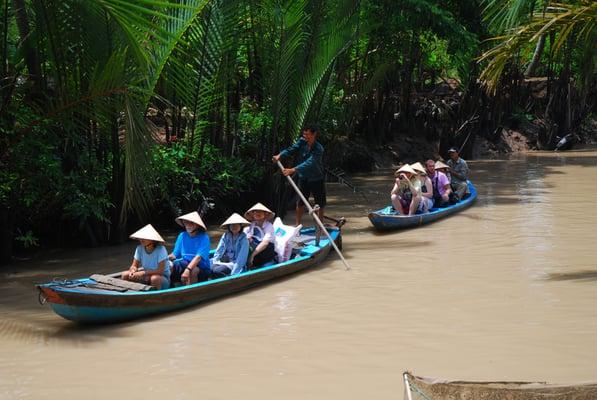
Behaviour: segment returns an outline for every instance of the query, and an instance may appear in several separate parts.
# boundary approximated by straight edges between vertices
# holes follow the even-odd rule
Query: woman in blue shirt
[[[211,272],[209,260],[210,242],[209,237],[206,232],[207,229],[201,218],[197,212],[192,212],[176,218],[176,222],[185,228],[184,232],[180,233],[177,239],[173,250],[169,257],[172,262],[172,267],[171,282],[187,285],[207,280]]]
[[[233,275],[241,273],[245,271],[249,250],[249,243],[246,234],[242,231],[242,227],[250,225],[248,221],[239,214],[234,213],[220,226],[227,231],[222,236],[211,261],[212,277],[217,278],[229,275]]]
[[[140,244],[136,248],[133,261],[129,269],[121,274],[122,279],[148,284],[160,289],[167,289],[169,286],[170,270],[167,251],[163,244],[165,243],[163,239],[150,223],[144,227],[131,235],[130,238],[139,240]]]

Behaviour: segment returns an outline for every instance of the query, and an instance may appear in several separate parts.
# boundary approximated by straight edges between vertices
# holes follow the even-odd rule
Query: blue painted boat
[[[427,213],[409,216],[398,214],[391,205],[379,210],[369,213],[368,217],[375,228],[379,230],[394,230],[412,228],[435,221],[460,211],[472,205],[477,197],[477,191],[471,182],[467,181],[470,195],[457,203],[446,207],[438,208],[433,208]]]
[[[245,272],[241,274],[163,290],[139,291],[135,290],[117,291],[105,289],[96,281],[90,278],[86,278],[70,281],[54,282],[37,285],[41,302],[49,304],[55,313],[71,321],[97,324],[119,322],[168,312],[192,306],[202,302],[250,288],[268,281],[310,268],[321,262],[328,254],[332,246],[324,234],[317,245],[315,239],[315,229],[302,229],[300,235],[308,238],[296,256],[285,262]],[[337,244],[341,246],[341,231],[337,228],[328,228],[330,235]]]

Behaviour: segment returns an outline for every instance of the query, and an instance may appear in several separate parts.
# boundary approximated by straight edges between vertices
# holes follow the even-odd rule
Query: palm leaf
[[[489,92],[494,93],[505,66],[520,49],[538,40],[539,36],[553,32],[556,33],[556,39],[553,45],[554,53],[558,52],[563,44],[569,39],[577,43],[582,43],[594,35],[597,27],[597,2],[584,2],[579,5],[566,4],[552,2],[545,10],[534,14],[529,22],[511,30],[504,35],[492,39],[499,43],[481,55],[479,61],[488,61],[480,76],[480,78]]]

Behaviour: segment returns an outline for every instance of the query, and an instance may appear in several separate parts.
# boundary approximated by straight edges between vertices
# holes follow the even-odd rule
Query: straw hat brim
[[[275,217],[275,213],[261,203],[258,203],[245,212],[244,217],[249,221],[253,221],[252,212],[255,211],[262,211],[264,212],[269,215],[265,218],[272,221]]]
[[[427,174],[427,172],[420,162],[418,162],[416,163],[411,165],[411,168],[417,172],[424,174]]]
[[[437,160],[435,164],[435,169],[449,169],[450,167],[441,161]]]
[[[151,240],[164,245],[165,241],[157,231],[153,227],[150,223],[142,228],[135,232],[129,236],[131,239],[142,240]]]
[[[237,213],[233,213],[224,223],[222,223],[220,227],[223,229],[228,229],[226,228],[230,225],[236,224],[240,224],[242,226],[246,226],[250,225],[250,222]]]
[[[194,223],[201,227],[203,230],[207,231],[207,228],[205,224],[202,220],[198,213],[196,211],[177,217],[175,220],[177,224],[184,227],[183,221],[186,221]]]
[[[396,173],[398,174],[403,173],[407,173],[416,174],[416,172],[409,164],[405,164],[398,169]]]

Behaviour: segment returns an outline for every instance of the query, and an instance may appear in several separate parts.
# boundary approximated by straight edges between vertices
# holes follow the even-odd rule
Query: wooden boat
[[[40,302],[49,304],[55,313],[67,319],[81,323],[110,323],[134,319],[167,312],[188,307],[204,301],[234,293],[280,277],[313,267],[324,259],[332,247],[328,238],[322,237],[316,245],[314,228],[300,230],[303,246],[295,257],[285,262],[245,272],[241,274],[163,290],[155,290],[150,286],[124,281],[117,278],[118,274],[106,275],[92,275],[92,277],[68,281],[57,281],[38,285]],[[341,242],[341,231],[337,228],[327,228],[330,235],[339,246]]]
[[[379,230],[393,230],[411,228],[432,222],[460,211],[472,205],[477,197],[477,191],[471,182],[467,181],[470,194],[465,198],[457,203],[446,207],[437,208],[433,208],[427,213],[409,216],[398,214],[391,205],[379,210],[369,213],[368,217],[375,228]]]
[[[518,400],[597,400],[597,383],[586,383],[571,385],[561,385],[538,382],[486,382],[450,381],[427,377],[416,376],[406,371],[403,375],[405,389],[404,400],[467,400],[472,399],[495,400],[501,399]]]

